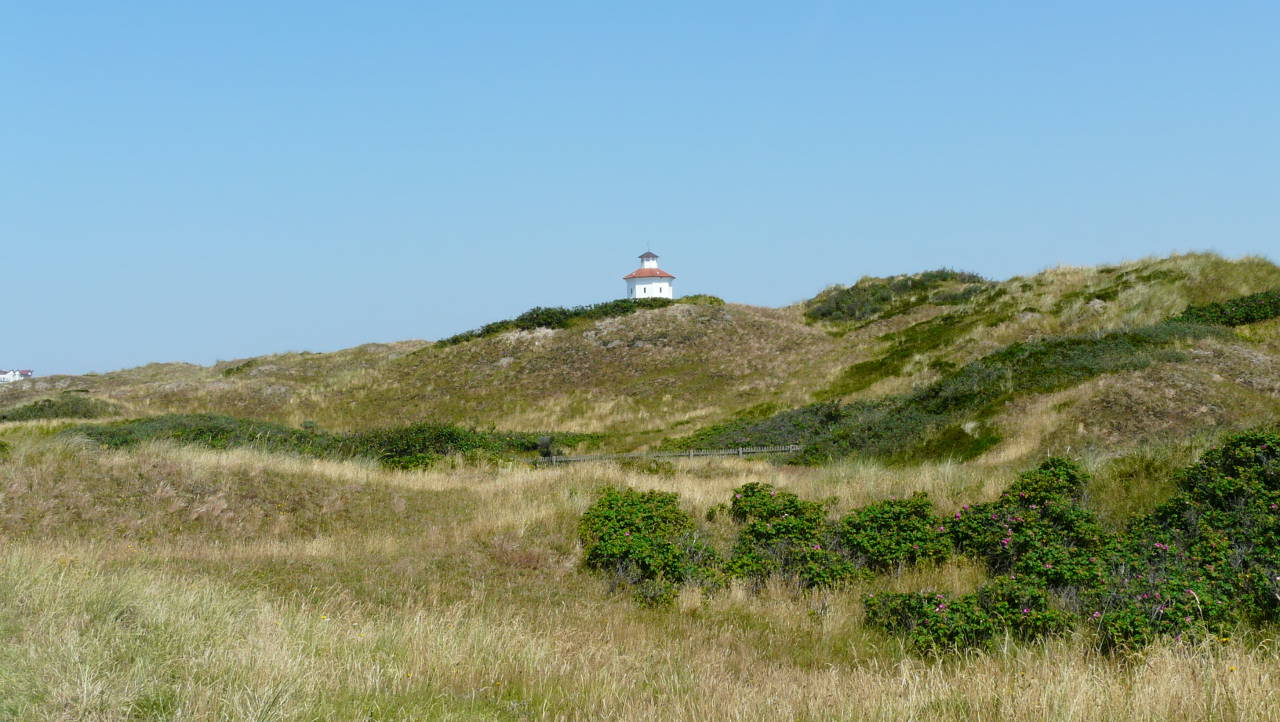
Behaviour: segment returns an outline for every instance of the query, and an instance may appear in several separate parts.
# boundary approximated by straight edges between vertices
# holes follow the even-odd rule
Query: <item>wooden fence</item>
[[[539,458],[534,462],[538,465],[555,465],[564,463],[634,459],[690,458],[713,456],[734,456],[743,457],[749,455],[771,453],[796,453],[802,448],[798,443],[783,446],[743,447],[727,449],[674,451],[670,452],[636,452],[625,454],[613,454],[570,456],[552,456]]]

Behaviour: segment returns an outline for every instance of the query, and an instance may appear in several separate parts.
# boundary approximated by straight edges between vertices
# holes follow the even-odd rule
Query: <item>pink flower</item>
[[[1023,607],[1022,612],[1024,615],[1031,613],[1030,612],[1029,608],[1024,608]]]

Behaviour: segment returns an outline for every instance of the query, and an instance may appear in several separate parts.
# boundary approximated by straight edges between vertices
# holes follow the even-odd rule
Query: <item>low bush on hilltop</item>
[[[286,452],[320,458],[345,458],[353,455],[338,436],[319,431],[292,428],[272,423],[212,414],[173,414],[108,423],[74,427],[65,433],[85,436],[103,446],[115,449],[131,447],[152,440],[165,441],[214,449],[252,447],[260,450]]]
[[[1134,519],[1123,533],[1109,535],[1080,501],[1089,476],[1074,462],[1054,458],[1023,474],[993,502],[965,506],[946,517],[936,515],[924,494],[864,506],[834,520],[827,517],[828,504],[806,500],[767,484],[751,483],[735,490],[727,508],[738,527],[737,539],[725,560],[704,546],[699,556],[703,577],[720,573],[759,584],[772,575],[788,577],[807,587],[834,587],[853,579],[961,554],[981,561],[993,578],[972,594],[948,595],[925,591],[865,595],[866,623],[905,637],[914,650],[927,653],[983,645],[1006,634],[1028,639],[1063,631],[1078,623],[1092,630],[1103,650],[1142,647],[1160,637],[1192,638],[1222,632],[1236,625],[1280,623],[1280,436],[1262,431],[1231,436],[1177,476],[1178,493],[1150,514]],[[618,516],[639,515],[633,523],[614,518],[613,524],[643,537],[613,551],[611,564],[630,563],[646,568],[640,555],[659,545],[680,561],[673,538],[696,538],[692,518],[679,510],[675,494],[661,495],[663,513],[679,520],[677,527],[645,525],[654,512],[620,506],[610,490],[587,515],[599,516],[601,507]],[[689,575],[673,571],[655,575],[675,584]],[[589,561],[599,554],[584,535]]]
[[[1216,303],[1197,306],[1190,306],[1176,319],[1188,323],[1214,324],[1234,327],[1280,317],[1280,288]]]
[[[567,328],[577,322],[597,320],[631,314],[639,310],[663,308],[676,302],[670,299],[655,298],[651,299],[622,299],[589,305],[573,307],[536,307],[514,318],[495,322],[437,341],[436,346],[450,346],[514,330],[557,329]]]
[[[120,412],[119,407],[109,402],[91,398],[81,393],[64,393],[56,397],[36,401],[0,412],[0,421],[25,421],[43,419],[82,418],[97,418],[115,415]]]
[[[808,302],[804,315],[811,320],[836,321],[863,321],[895,307],[910,306],[927,300],[927,294],[945,284],[980,284],[939,295],[939,303],[959,303],[972,297],[982,290],[988,281],[976,274],[946,269],[939,269],[916,274],[879,278],[867,277],[852,286],[830,289]]]
[[[599,435],[568,433],[550,435],[537,433],[482,431],[444,424],[423,423],[348,434],[338,434],[312,428],[299,429],[272,423],[211,414],[167,415],[102,424],[75,427],[65,433],[85,436],[107,448],[124,448],[155,440],[220,449],[247,447],[265,451],[291,453],[316,458],[346,459],[355,458],[376,459],[386,467],[406,469],[427,467],[446,454],[465,454],[498,457],[514,454],[535,452],[552,444],[574,445],[599,439]]]
[[[675,304],[714,306],[721,306],[725,305],[725,301],[720,297],[708,294],[691,294],[675,299]]]

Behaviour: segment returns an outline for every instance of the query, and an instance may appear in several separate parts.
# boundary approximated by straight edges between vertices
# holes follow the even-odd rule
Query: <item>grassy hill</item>
[[[1274,435],[1280,415],[1280,319],[1264,320],[1271,296],[1189,314],[1232,325],[1189,324],[1184,310],[1280,287],[1280,268],[1264,260],[1192,255],[992,281],[948,271],[859,281],[785,309],[684,304],[432,343],[374,344],[328,354],[290,353],[202,366],[163,363],[101,375],[44,378],[0,388],[0,717],[16,719],[703,719],[1272,719],[1278,701],[1280,606],[1271,602],[1280,565],[1280,442],[1262,433],[1245,452],[1222,452],[1227,431],[1261,425]],[[805,441],[808,466],[729,458],[533,467],[522,462],[545,443],[615,448],[748,443],[769,434]]]
[[[420,341],[368,345],[331,353],[292,353],[222,362],[210,367],[164,363],[95,376],[53,377],[0,388],[0,409],[13,408],[63,389],[79,389],[120,409],[122,414],[215,413],[298,426],[308,421],[333,431],[356,431],[428,421],[515,431],[540,429],[607,433],[606,448],[629,450],[690,436],[708,443],[730,443],[704,431],[717,424],[758,418],[819,402],[874,403],[946,381],[960,369],[1017,344],[1147,327],[1197,305],[1280,287],[1280,268],[1261,258],[1229,260],[1209,254],[1193,254],[1094,268],[1054,268],[1032,276],[992,282],[952,271],[863,280],[851,286],[829,288],[807,302],[778,310],[739,305],[675,305],[551,329],[512,330],[446,346]],[[1263,323],[1226,335],[1179,338],[1141,361],[1121,360],[1055,385],[1033,384],[990,405],[947,419],[942,428],[980,429],[982,451],[1005,459],[1041,452],[1135,443],[1156,436],[1248,425],[1276,409],[1276,327]]]

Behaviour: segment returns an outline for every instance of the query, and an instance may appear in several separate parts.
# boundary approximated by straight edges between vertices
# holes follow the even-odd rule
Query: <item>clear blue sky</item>
[[[575,305],[620,297],[638,254],[651,247],[678,278],[677,293],[710,292],[745,304],[782,305],[859,277],[950,266],[1002,278],[1062,263],[1092,264],[1187,250],[1280,256],[1280,6],[1273,2],[702,2],[599,3],[229,2],[8,2],[0,5],[0,224],[5,312],[0,318],[0,367],[32,367],[40,374],[104,371],[155,361],[203,362],[290,350],[326,351],[373,341],[440,337],[539,305]]]

